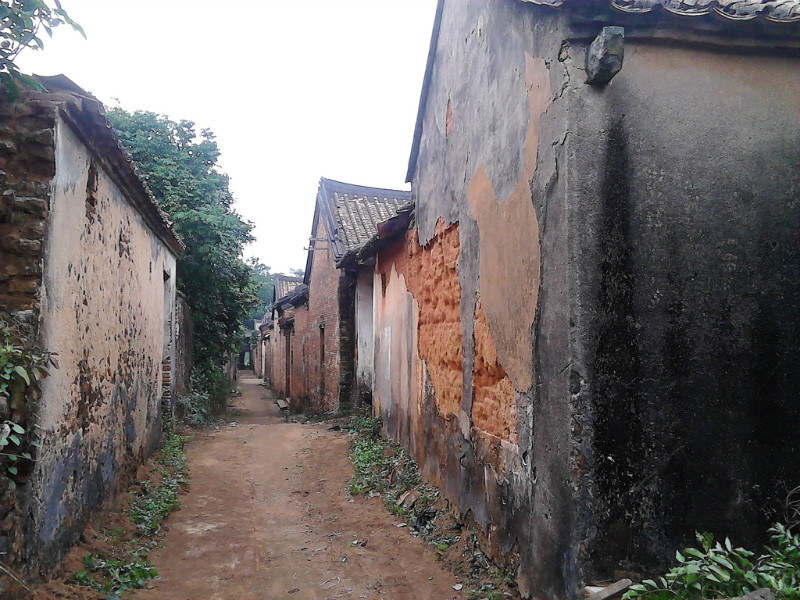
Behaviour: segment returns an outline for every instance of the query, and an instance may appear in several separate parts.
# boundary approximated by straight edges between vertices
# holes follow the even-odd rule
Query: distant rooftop
[[[333,258],[337,265],[354,255],[378,234],[378,225],[396,216],[399,209],[408,206],[412,199],[411,192],[360,186],[327,179],[321,177],[317,198],[317,209],[326,229]]]
[[[275,275],[274,288],[274,304],[278,304],[280,300],[284,298],[294,291],[297,286],[303,283],[303,279],[302,278],[287,276],[279,274]]]

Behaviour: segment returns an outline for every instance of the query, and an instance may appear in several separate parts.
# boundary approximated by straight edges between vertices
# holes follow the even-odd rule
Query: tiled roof
[[[284,275],[279,274],[275,275],[274,288],[274,304],[276,304],[295,290],[295,288],[303,282],[302,278],[286,276]]]
[[[340,266],[344,261],[353,256],[368,242],[378,234],[378,224],[386,221],[396,216],[400,208],[408,205],[411,201],[411,192],[359,186],[322,178],[319,185],[317,200],[318,214],[323,221],[327,232],[328,241],[335,263]]]
[[[292,291],[283,297],[276,303],[276,307],[283,311],[289,308],[299,306],[308,301],[309,297],[309,289],[307,285],[301,283],[296,285]]]
[[[787,23],[800,21],[800,0],[607,0],[608,4],[622,11],[632,13],[645,13],[657,9],[662,9],[668,12],[684,16],[700,16],[712,14],[717,14],[732,20],[750,20],[762,16],[771,21],[783,23]],[[586,0],[523,0],[534,4],[551,6],[576,5]]]

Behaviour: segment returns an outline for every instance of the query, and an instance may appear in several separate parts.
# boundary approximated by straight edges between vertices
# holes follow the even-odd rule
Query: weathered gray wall
[[[616,568],[658,569],[699,528],[757,545],[769,520],[758,509],[774,510],[781,485],[797,486],[800,376],[796,368],[800,335],[800,246],[798,238],[800,95],[798,60],[785,53],[778,59],[743,34],[767,31],[750,24],[676,20],[665,14],[627,16],[609,9],[603,14],[543,8],[513,0],[445,2],[412,187],[416,198],[419,243],[434,256],[440,243],[435,232],[448,223],[458,223],[462,381],[458,414],[441,410],[442,397],[453,393],[437,382],[421,339],[403,355],[409,365],[422,360],[422,399],[407,409],[385,385],[380,406],[390,433],[417,450],[425,474],[431,473],[460,508],[474,517],[495,558],[519,553],[521,587],[538,598],[577,597],[580,585],[595,578],[608,578]],[[516,393],[516,436],[506,437],[486,421],[476,374],[493,348]],[[625,24],[629,34],[625,67],[609,87],[600,90],[585,85],[584,58],[589,41],[607,24]],[[425,322],[426,300],[407,273],[397,281],[396,303],[409,293],[411,314]],[[392,326],[409,328],[412,318]],[[378,340],[390,338],[376,326]]]
[[[165,323],[176,323],[173,315],[165,315],[165,306],[174,307],[175,257],[149,229],[108,174],[68,124],[59,119],[56,131],[56,168],[44,257],[44,285],[41,298],[41,345],[59,355],[60,367],[45,380],[37,417],[42,447],[26,490],[23,508],[25,517],[23,554],[30,570],[52,566],[81,533],[90,510],[150,453],[160,437],[161,360],[165,345]],[[98,174],[93,184],[90,170]]]
[[[739,48],[699,49],[691,43],[635,43],[636,30],[629,27],[624,68],[607,89],[580,88],[570,96],[569,164],[570,231],[574,232],[571,259],[576,292],[573,315],[576,350],[572,370],[585,437],[586,481],[591,491],[588,509],[592,518],[586,541],[592,570],[602,575],[620,566],[647,570],[662,566],[701,529],[757,549],[788,488],[800,485],[800,342],[800,59],[771,57]],[[581,81],[585,44],[573,43],[569,53],[570,81]]]

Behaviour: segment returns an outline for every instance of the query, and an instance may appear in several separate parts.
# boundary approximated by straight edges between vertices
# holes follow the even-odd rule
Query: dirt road
[[[351,498],[346,489],[352,470],[347,455],[347,433],[330,431],[327,424],[285,424],[270,394],[252,374],[244,373],[240,379],[242,395],[235,404],[241,415],[218,431],[202,435],[189,446],[190,492],[182,498],[182,508],[167,519],[168,532],[163,547],[150,556],[161,577],[131,597],[141,600],[236,600],[313,599],[460,600],[465,596],[452,588],[459,581],[436,561],[430,546],[411,536],[408,528],[397,528],[398,520],[388,515],[379,499]]]

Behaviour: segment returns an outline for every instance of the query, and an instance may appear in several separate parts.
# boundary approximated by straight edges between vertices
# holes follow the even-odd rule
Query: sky
[[[66,11],[86,30],[87,40],[65,26],[56,28],[43,51],[25,50],[17,61],[22,71],[43,75],[64,74],[107,104],[157,112],[174,120],[187,119],[214,132],[221,151],[220,166],[230,177],[237,212],[254,224],[256,241],[245,249],[245,257],[254,256],[278,273],[304,267],[318,182],[321,176],[354,184],[408,190],[404,181],[437,0],[61,0]]]

